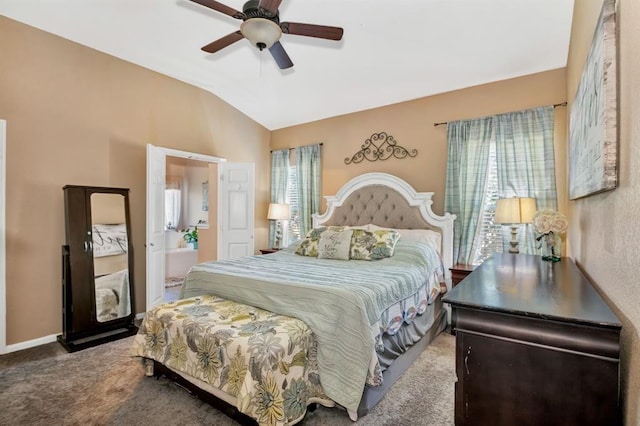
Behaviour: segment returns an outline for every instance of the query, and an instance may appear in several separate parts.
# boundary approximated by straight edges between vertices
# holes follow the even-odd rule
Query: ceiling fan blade
[[[270,52],[277,64],[280,69],[286,69],[292,67],[293,63],[284,49],[282,45],[279,41],[276,41],[269,49]]]
[[[268,11],[275,15],[278,13],[278,9],[280,4],[283,0],[260,0],[259,7],[260,8]]]
[[[191,0],[191,1],[207,7],[232,17],[236,19],[244,19],[245,14],[233,8],[213,0]]]
[[[288,22],[283,22],[279,24],[283,32],[283,33],[297,35],[320,38],[334,40],[341,40],[343,33],[343,29],[339,27],[335,27],[302,23]]]
[[[201,48],[204,51],[210,53],[214,53],[244,38],[244,37],[240,31],[235,32],[231,33],[226,36],[219,39]]]

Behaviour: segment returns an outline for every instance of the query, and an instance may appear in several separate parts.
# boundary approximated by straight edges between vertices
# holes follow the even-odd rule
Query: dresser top
[[[562,321],[575,322],[614,328],[621,328],[620,321],[570,258],[564,258],[558,263],[543,261],[540,256],[520,254],[494,254],[463,281],[446,294],[443,301],[452,305]]]

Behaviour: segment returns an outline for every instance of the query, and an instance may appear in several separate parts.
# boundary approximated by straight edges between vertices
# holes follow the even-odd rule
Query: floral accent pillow
[[[350,258],[357,260],[377,260],[393,256],[395,246],[401,235],[396,230],[378,230],[374,231],[358,230],[354,230],[351,241]]]
[[[345,227],[331,226],[329,227],[321,227],[312,229],[309,231],[296,250],[295,253],[299,255],[313,257],[318,257],[318,243],[323,232],[329,229],[332,230],[341,230]]]
[[[333,230],[327,229],[321,235],[318,244],[318,258],[344,260],[349,260],[351,241],[354,230]]]

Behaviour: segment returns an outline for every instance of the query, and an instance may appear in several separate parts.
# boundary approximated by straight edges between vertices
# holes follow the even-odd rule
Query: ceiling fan
[[[244,4],[242,12],[213,0],[190,0],[192,1],[232,17],[243,21],[239,30],[217,40],[201,48],[205,52],[214,53],[244,38],[248,39],[252,44],[261,50],[268,49],[280,69],[285,69],[294,66],[279,40],[282,33],[333,40],[341,40],[343,33],[343,28],[292,22],[280,22],[278,8],[282,0],[249,0]]]

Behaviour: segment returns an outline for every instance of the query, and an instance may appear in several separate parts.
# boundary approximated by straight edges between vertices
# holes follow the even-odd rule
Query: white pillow
[[[413,241],[426,243],[430,245],[441,255],[441,234],[435,231],[426,229],[397,229],[381,227],[373,224],[368,224],[368,231],[391,229],[397,231],[400,235],[403,241]]]
[[[346,229],[350,229],[355,230],[355,229],[368,230],[368,224],[364,224],[366,225],[350,226],[345,227]]]
[[[349,260],[351,241],[353,231],[348,229],[337,231],[327,229],[322,233],[318,242],[318,258],[344,260]]]
[[[318,225],[318,227],[328,227],[341,228],[347,230],[351,229],[352,230],[357,229],[368,230],[369,223],[364,225],[353,226],[339,225]]]

